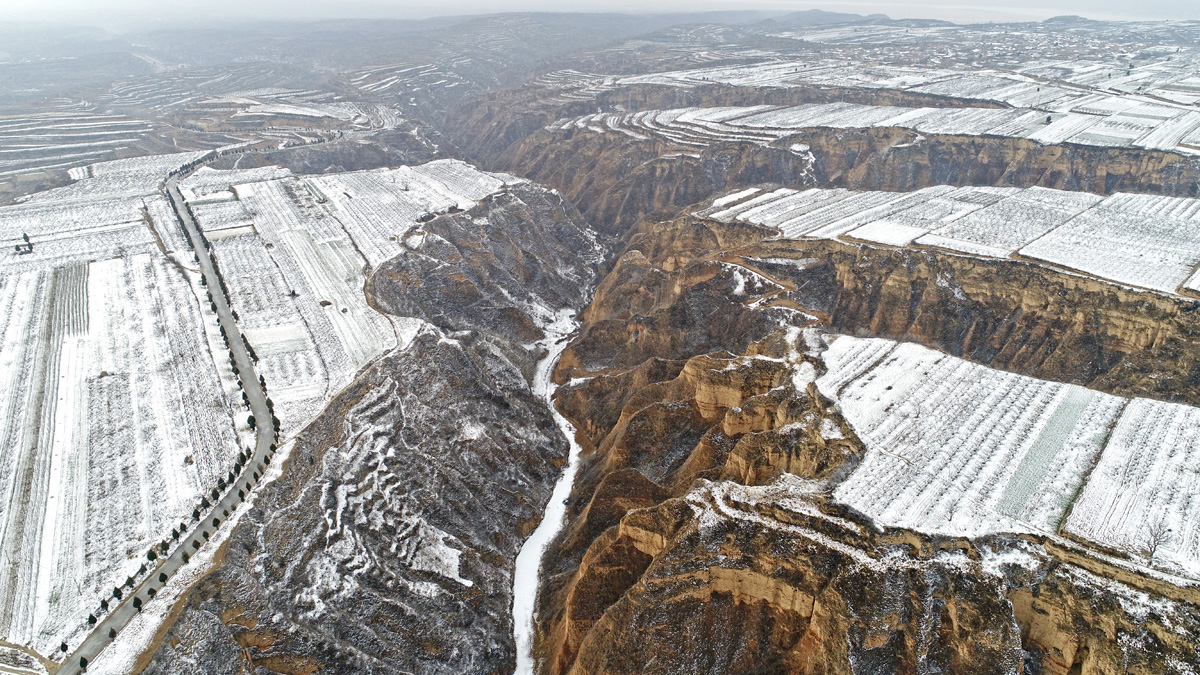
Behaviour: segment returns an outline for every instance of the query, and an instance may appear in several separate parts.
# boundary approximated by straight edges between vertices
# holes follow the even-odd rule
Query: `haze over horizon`
[[[813,9],[863,14],[882,13],[896,19],[940,19],[958,23],[1024,21],[1038,21],[1063,14],[1074,14],[1097,20],[1177,20],[1200,19],[1200,9],[1189,0],[1158,0],[1133,6],[1119,0],[1056,0],[1050,3],[1033,0],[1005,0],[999,3],[982,0],[935,0],[928,2],[909,2],[905,0],[854,0],[846,2],[795,2],[788,0],[660,0],[650,3],[633,0],[606,0],[598,2],[535,0],[505,0],[496,3],[483,0],[356,0],[349,2],[332,2],[328,0],[266,0],[252,4],[230,0],[211,0],[202,7],[167,6],[147,0],[11,0],[4,9],[7,20],[97,25],[116,32],[211,19],[211,23],[271,19],[300,20],[385,18],[418,19],[446,16],[530,11],[545,12],[593,12],[660,13],[753,10],[772,12],[789,12]]]

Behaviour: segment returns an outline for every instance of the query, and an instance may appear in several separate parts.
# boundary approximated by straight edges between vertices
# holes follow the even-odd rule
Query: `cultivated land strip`
[[[240,474],[210,511],[202,517],[189,536],[180,538],[180,543],[168,557],[159,559],[158,566],[150,570],[145,579],[127,594],[117,607],[95,625],[94,629],[60,666],[50,669],[51,673],[73,675],[84,671],[88,663],[113,641],[109,631],[120,632],[139,611],[141,604],[152,600],[149,590],[161,588],[160,575],[171,576],[185,565],[184,556],[189,556],[205,544],[210,536],[210,528],[215,531],[245,498],[239,496],[239,489],[248,496],[257,482],[252,476],[256,470],[261,480],[263,470],[273,454],[276,437],[271,423],[272,415],[265,392],[254,370],[254,365],[232,313],[210,253],[204,246],[195,244],[203,241],[198,228],[185,206],[177,185],[180,176],[173,176],[167,180],[164,189],[182,222],[191,241],[208,288],[211,292],[220,324],[229,338],[229,346],[241,377],[252,414],[260,422],[257,426],[257,442],[250,460],[246,462]],[[136,597],[139,607],[134,607]]]

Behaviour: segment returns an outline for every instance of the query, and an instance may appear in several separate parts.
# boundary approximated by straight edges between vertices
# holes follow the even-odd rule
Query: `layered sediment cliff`
[[[598,134],[584,129],[562,132],[540,129],[510,145],[489,164],[489,168],[516,170],[564,192],[597,228],[623,231],[648,214],[671,215],[718,192],[763,183],[775,183],[792,187],[841,187],[859,190],[909,191],[937,184],[964,185],[1033,186],[1098,193],[1131,192],[1185,196],[1200,195],[1200,162],[1170,152],[1075,145],[1044,145],[1024,139],[926,134],[891,128],[805,130],[769,145],[731,141],[700,148],[676,145],[661,139],[636,140],[619,133]]]
[[[1185,196],[1200,196],[1200,160],[1169,152],[1134,148],[1042,143],[1021,138],[921,133],[895,127],[802,129],[769,145],[749,139],[696,146],[679,144],[654,135],[639,140],[615,131],[603,134],[584,129],[550,131],[544,128],[556,120],[605,111],[657,110],[690,107],[781,105],[836,102],[923,107],[987,107],[995,104],[893,90],[796,87],[738,87],[717,84],[688,88],[648,85],[622,87],[600,92],[594,101],[567,102],[535,87],[494,94],[463,108],[442,125],[446,137],[489,169],[513,171],[562,191],[599,230],[621,234],[645,216],[671,217],[683,208],[720,192],[761,183],[776,183],[792,187],[842,187],[850,189],[908,191],[939,184],[1033,186],[1098,193],[1131,192]]]
[[[836,407],[809,384],[820,374],[823,329],[916,340],[996,367],[1075,381],[1110,391],[1194,402],[1196,306],[1191,301],[1138,292],[1015,260],[982,261],[931,250],[882,249],[831,242],[772,241],[760,228],[684,216],[662,223],[643,222],[584,314],[584,326],[560,364],[560,407],[577,424],[587,452],[571,501],[571,523],[548,553],[540,602],[538,654],[545,673],[821,672],[1124,673],[1188,672],[1200,633],[1189,595],[1032,536],[997,535],[974,541],[876,527],[869,519],[833,502],[829,494],[862,457],[863,447]]]

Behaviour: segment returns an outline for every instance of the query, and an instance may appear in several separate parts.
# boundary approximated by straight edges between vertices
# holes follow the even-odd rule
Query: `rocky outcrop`
[[[367,293],[375,306],[422,324],[412,342],[367,366],[296,439],[281,477],[263,489],[224,547],[222,565],[191,592],[145,673],[487,673],[511,671],[515,659],[511,618],[513,564],[522,543],[540,517],[567,454],[567,445],[549,412],[530,389],[528,376],[542,354],[533,344],[554,314],[582,305],[595,281],[599,249],[576,212],[547,190],[521,184],[471,210],[434,219],[407,241],[410,251],[377,269]]]
[[[996,537],[976,545],[948,540],[932,555],[890,532],[880,533],[831,506],[805,482],[792,479],[768,486],[747,488],[727,483],[702,483],[686,495],[630,514],[592,543],[575,576],[555,638],[570,648],[548,653],[544,672],[555,673],[937,673],[1185,673],[1196,660],[1200,623],[1188,606],[1153,600],[1057,560],[1031,542]]]
[[[1122,395],[1200,404],[1200,302],[1133,289],[1019,260],[971,258],[925,248],[883,248],[832,241],[771,240],[763,229],[686,216],[666,223],[644,224],[598,290],[582,332],[562,363],[572,376],[601,368],[633,367],[654,355],[676,359],[725,347],[738,354],[753,341],[764,337],[779,320],[795,321],[801,314],[847,334],[865,334],[912,341],[1003,370],[1083,385]],[[745,279],[742,296],[733,296],[735,270]]]

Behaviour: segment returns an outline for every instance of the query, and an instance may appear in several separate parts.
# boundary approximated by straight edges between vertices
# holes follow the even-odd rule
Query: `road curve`
[[[119,633],[138,612],[133,606],[135,596],[143,603],[152,601],[147,591],[161,589],[160,574],[171,576],[184,565],[182,557],[185,552],[191,555],[198,551],[193,542],[203,547],[207,542],[202,533],[212,536],[219,527],[226,527],[226,511],[232,514],[240,502],[238,489],[249,495],[255,483],[251,475],[260,464],[266,467],[271,449],[276,440],[266,394],[254,370],[253,364],[220,283],[212,257],[203,245],[198,226],[192,218],[177,187],[178,175],[166,180],[165,190],[195,247],[196,256],[208,289],[212,295],[219,321],[227,336],[251,411],[257,423],[257,443],[251,458],[245,465],[241,473],[217,503],[186,535],[168,557],[158,559],[158,566],[150,570],[144,580],[123,596],[122,602],[100,620],[89,635],[58,667],[50,671],[51,675],[73,675],[84,672],[81,659],[91,664],[101,651],[113,641],[109,636],[111,629]]]

